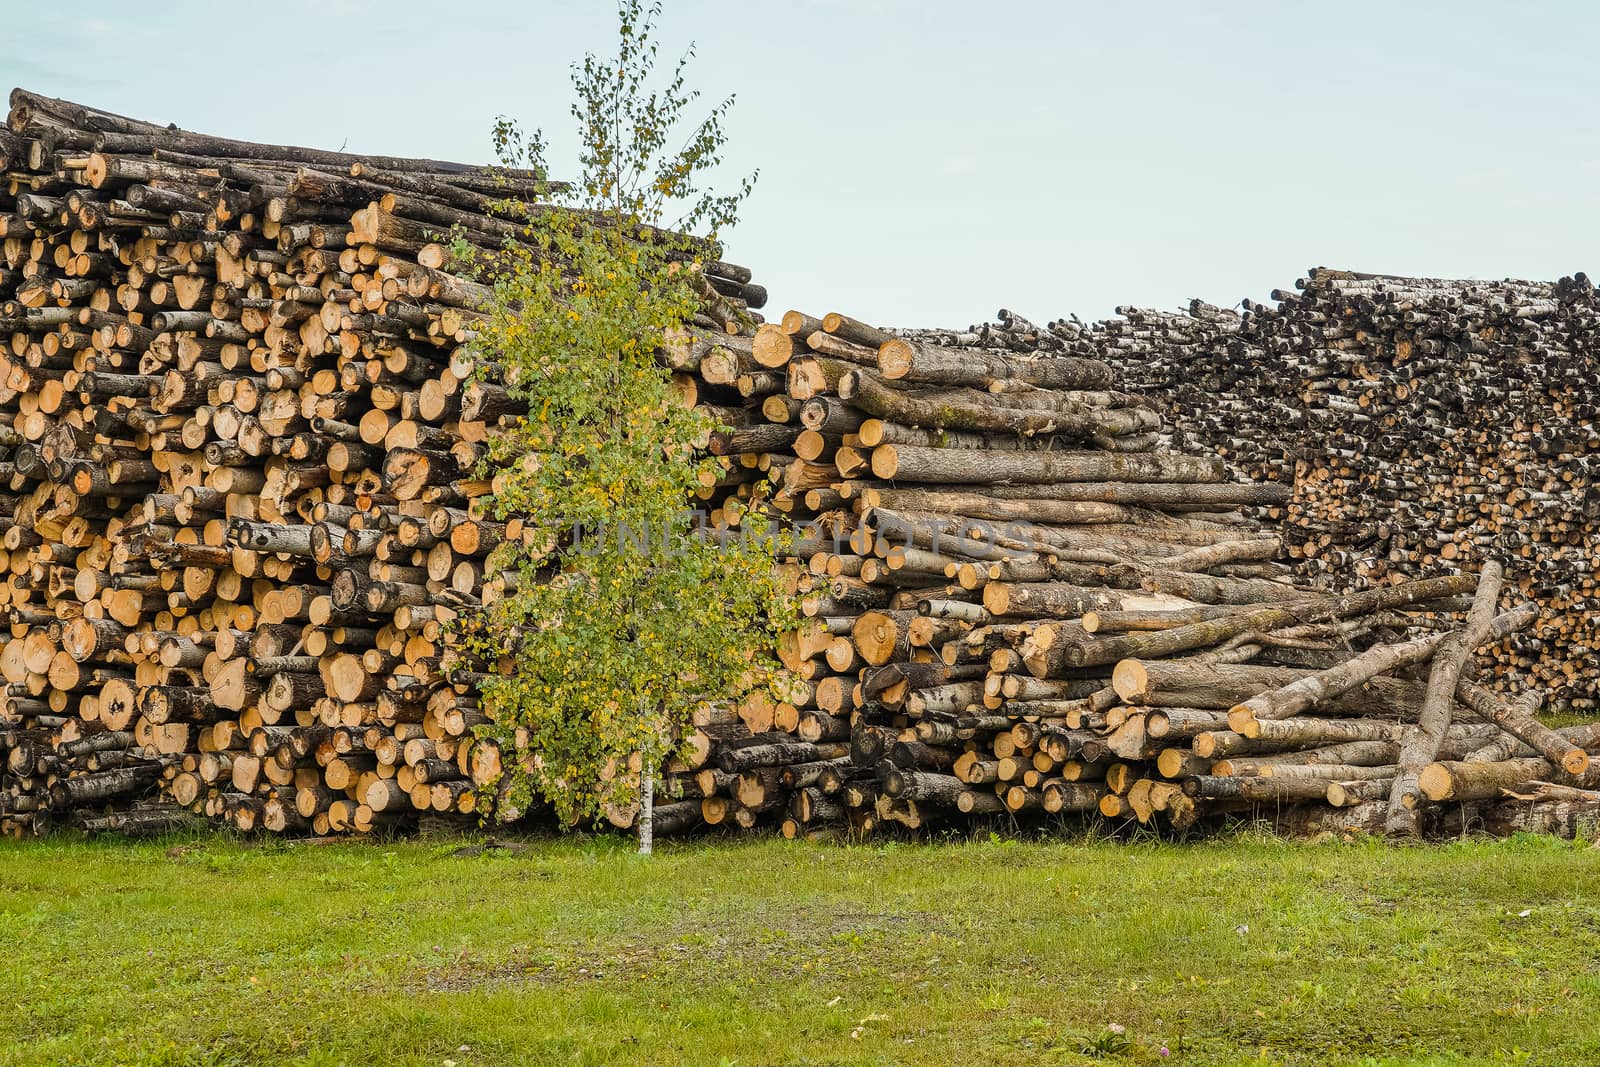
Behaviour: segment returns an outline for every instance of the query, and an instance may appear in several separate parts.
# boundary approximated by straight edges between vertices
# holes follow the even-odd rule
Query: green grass
[[[1405,848],[1366,843],[1291,844],[1248,836],[1195,845],[984,841],[836,848],[754,839],[670,845],[643,862],[616,839],[536,841],[523,853],[452,857],[456,843],[350,844],[316,847],[205,838],[130,845],[119,841],[0,843],[0,1064],[651,1064],[1317,1064],[1585,1064],[1600,1060],[1600,851],[1540,838]],[[1106,1034],[1110,1023],[1126,1027],[1126,1048]]]
[[[1567,706],[1543,709],[1536,717],[1545,725],[1555,729],[1585,724],[1593,722],[1597,715],[1591,710],[1574,708]]]

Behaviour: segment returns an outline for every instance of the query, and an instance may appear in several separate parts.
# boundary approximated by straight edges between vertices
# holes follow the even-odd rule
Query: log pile
[[[498,791],[509,763],[538,757],[472,737],[485,715],[447,646],[449,622],[504,589],[490,551],[530,531],[485,517],[474,469],[486,436],[517,407],[502,387],[470,380],[466,351],[484,289],[451,272],[439,238],[452,226],[486,249],[511,235],[496,198],[544,191],[533,176],[193,135],[18,91],[0,145],[0,560],[1,564],[0,829],[21,832],[74,821],[94,829],[155,830],[200,814],[251,831],[327,833],[413,825],[420,815],[514,818]],[[979,332],[885,331],[844,315],[758,317],[765,294],[743,267],[709,264],[700,318],[661,349],[684,403],[711,408],[728,429],[706,442],[723,470],[699,495],[713,529],[739,530],[776,512],[800,531],[781,563],[806,622],[780,642],[785,691],[697,709],[685,755],[668,764],[657,833],[725,825],[820,837],[1002,817],[1087,816],[1185,829],[1237,811],[1266,814],[1291,831],[1358,826],[1411,834],[1462,824],[1573,831],[1597,810],[1587,761],[1594,735],[1539,727],[1535,689],[1498,697],[1510,676],[1472,663],[1474,648],[1507,650],[1536,620],[1518,553],[1505,599],[1496,573],[1409,580],[1368,573],[1373,589],[1341,598],[1291,572],[1269,518],[1292,504],[1288,480],[1241,480],[1226,469],[1240,449],[1197,447],[1184,421],[1211,417],[1198,396],[1175,433],[1108,355],[1159,339],[1036,327],[1015,316]],[[1321,550],[1321,585],[1344,585],[1346,560]]]
[[[0,829],[18,832],[76,820],[99,829],[157,830],[198,813],[247,829],[319,833],[412,823],[421,812],[476,817],[487,752],[474,764],[470,731],[483,717],[470,687],[446,682],[445,626],[483,597],[485,557],[509,531],[480,514],[474,466],[490,427],[510,408],[503,388],[467,384],[462,350],[485,289],[447,271],[441,239],[454,227],[485,249],[516,233],[499,203],[545,191],[531,174],[241,142],[162,127],[17,90],[0,144],[0,531],[3,702],[0,706]],[[706,273],[707,305],[732,319],[765,297],[743,268],[713,263]]]
[[[1121,307],[1120,318],[1089,325],[1064,319],[1043,331],[1067,352],[1103,359],[1118,368],[1128,385],[1157,399],[1173,427],[1173,447],[1214,449],[1246,477],[1295,485],[1295,498],[1276,516],[1301,580],[1331,589],[1359,588],[1460,569],[1475,570],[1486,558],[1506,559],[1517,576],[1512,593],[1535,600],[1544,609],[1535,625],[1496,655],[1488,684],[1507,693],[1526,687],[1544,688],[1555,705],[1594,709],[1600,685],[1600,582],[1597,400],[1600,395],[1600,298],[1584,274],[1549,282],[1409,278],[1315,269],[1268,305],[1246,301],[1238,313],[1194,301],[1185,314]],[[1015,336],[1004,322],[988,329],[997,339]]]
[[[1289,833],[1359,828],[1411,835],[1479,826],[1578,826],[1600,814],[1584,751],[1600,741],[1600,730],[1548,731],[1538,723],[1534,695],[1504,705],[1469,658],[1477,648],[1505,649],[1539,614],[1513,592],[1502,612],[1500,571],[1392,582],[1344,598],[1292,580],[1277,536],[1244,514],[1284,508],[1289,485],[1231,480],[1218,453],[1159,447],[1173,439],[1143,396],[1118,390],[1107,362],[1067,353],[1065,342],[1008,315],[1004,331],[886,333],[844,315],[791,312],[757,330],[737,384],[769,421],[719,438],[729,469],[770,473],[773,505],[804,531],[786,566],[808,622],[780,648],[795,681],[787,701],[707,711],[677,818],[743,826],[777,823],[787,836],[864,834],[878,827],[957,825],[979,815],[1031,818],[1073,813],[1185,830],[1222,815],[1265,815]],[[718,521],[740,521],[748,501],[708,491]]]

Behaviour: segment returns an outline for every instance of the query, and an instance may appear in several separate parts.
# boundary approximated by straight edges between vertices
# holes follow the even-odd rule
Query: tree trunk
[[[638,852],[643,855],[651,855],[653,850],[654,824],[654,772],[649,760],[645,760],[641,769],[641,805],[638,824]]]

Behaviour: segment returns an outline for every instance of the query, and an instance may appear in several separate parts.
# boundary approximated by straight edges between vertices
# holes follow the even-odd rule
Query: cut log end
[[[1129,703],[1140,703],[1148,695],[1149,675],[1143,663],[1136,659],[1129,658],[1116,662],[1112,672],[1112,687],[1120,698]]]

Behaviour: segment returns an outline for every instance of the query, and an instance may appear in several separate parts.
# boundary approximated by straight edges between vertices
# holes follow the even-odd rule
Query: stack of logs
[[[484,714],[446,647],[450,622],[502,588],[490,550],[525,530],[484,517],[474,468],[488,434],[517,407],[501,387],[470,380],[467,351],[484,288],[450,272],[439,237],[451,227],[486,249],[517,233],[499,198],[543,193],[533,176],[193,135],[18,91],[0,148],[0,447],[4,704],[0,704],[0,828],[22,831],[73,820],[93,828],[158,829],[201,814],[253,830],[324,833],[413,824],[421,812],[513,818],[499,791],[507,764],[538,756],[472,737]],[[742,527],[776,513],[801,531],[782,566],[806,621],[780,642],[784,692],[699,708],[685,754],[669,764],[658,831],[727,824],[822,836],[1004,816],[1074,813],[1183,828],[1235,811],[1267,812],[1288,829],[1376,825],[1408,833],[1463,825],[1571,827],[1594,811],[1583,729],[1552,733],[1533,720],[1534,695],[1504,704],[1474,677],[1473,648],[1505,649],[1536,613],[1520,602],[1496,612],[1499,572],[1394,583],[1342,598],[1291,580],[1278,539],[1256,520],[1289,503],[1288,485],[1230,479],[1223,456],[1172,436],[1149,400],[1119,389],[1108,362],[1075,351],[1074,325],[1042,331],[1014,316],[973,333],[887,332],[838,314],[759,321],[764,294],[744,268],[707,265],[701,316],[662,349],[684,403],[708,407],[730,428],[707,442],[723,470],[700,494],[715,527]]]
[[[453,228],[486,249],[519,232],[502,201],[545,191],[531,174],[241,142],[169,129],[17,90],[0,147],[0,560],[0,639],[0,828],[17,832],[77,819],[94,828],[157,829],[202,813],[250,830],[325,832],[413,822],[422,811],[473,817],[487,801],[476,789],[471,729],[484,719],[469,687],[447,685],[444,638],[451,616],[480,602],[485,557],[509,530],[479,513],[474,467],[491,424],[511,408],[503,388],[467,385],[462,355],[484,287],[445,271],[441,237]],[[705,302],[731,319],[762,292],[741,267],[711,264]]]
[[[1069,320],[1050,324],[1043,335],[1064,351],[1103,359],[1116,366],[1129,385],[1156,398],[1175,429],[1174,446],[1214,449],[1246,476],[1296,485],[1295,499],[1281,513],[1285,544],[1303,580],[1331,589],[1357,588],[1460,569],[1475,570],[1485,558],[1504,558],[1516,573],[1515,592],[1542,605],[1541,619],[1497,656],[1490,684],[1509,692],[1528,685],[1546,689],[1553,704],[1593,709],[1600,694],[1600,578],[1596,519],[1600,516],[1600,361],[1600,297],[1583,274],[1550,282],[1409,278],[1315,269],[1268,305],[1244,302],[1242,313],[1193,302],[1186,314],[1122,308],[1122,318],[1087,325]],[[991,332],[996,339],[1014,336],[1003,322]]]
[[[803,529],[788,574],[808,622],[780,648],[795,681],[787,701],[704,710],[688,790],[707,824],[779,822],[786,834],[861,834],[883,824],[948,825],[976,815],[1082,814],[1186,829],[1209,817],[1243,812],[1269,816],[1289,832],[1358,827],[1410,834],[1475,826],[1571,831],[1600,813],[1583,749],[1600,743],[1600,729],[1552,733],[1533,718],[1534,694],[1508,705],[1483,687],[1469,654],[1482,646],[1501,650],[1538,615],[1526,602],[1498,614],[1499,568],[1484,574],[1475,613],[1462,619],[1478,580],[1461,575],[1398,583],[1343,598],[1289,581],[1279,541],[1240,512],[1283,507],[1287,485],[1231,482],[1219,455],[1159,449],[1168,436],[1147,400],[1117,390],[1105,362],[1068,355],[1015,315],[1001,333],[882,332],[844,315],[791,312],[713,360],[679,367],[722,402],[733,388],[768,419],[717,439],[735,489],[707,489],[717,520],[740,522],[759,472],[772,479],[771,504]],[[694,822],[692,801],[672,805],[677,822]],[[1437,809],[1433,800],[1489,802]]]

